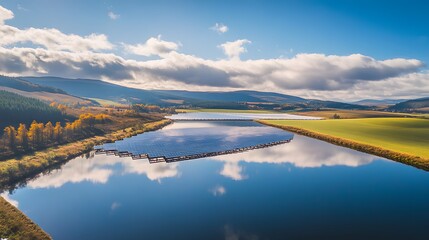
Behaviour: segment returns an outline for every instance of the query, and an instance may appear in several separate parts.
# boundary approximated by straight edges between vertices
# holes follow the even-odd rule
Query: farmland
[[[429,153],[429,120],[413,118],[367,118],[365,119],[350,119],[330,120],[308,121],[280,120],[260,121],[263,123],[300,133],[333,143],[349,147],[396,160],[401,159],[394,159],[396,153],[405,157],[409,156],[409,160],[416,161],[424,165],[428,165]]]

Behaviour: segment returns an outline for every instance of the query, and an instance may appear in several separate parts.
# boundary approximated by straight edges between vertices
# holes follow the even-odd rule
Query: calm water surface
[[[57,170],[29,182],[26,187],[2,194],[56,239],[274,239],[429,239],[429,176],[425,171],[316,140],[296,135],[292,142],[272,147],[234,154],[174,163],[149,164],[147,160],[133,160],[114,156],[98,155],[73,159]],[[179,122],[159,131],[188,128],[190,123]],[[196,128],[200,126],[207,123],[192,123]]]

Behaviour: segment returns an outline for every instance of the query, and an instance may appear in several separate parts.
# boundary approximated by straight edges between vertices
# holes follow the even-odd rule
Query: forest
[[[35,120],[41,122],[46,122],[51,121],[53,122],[60,121],[60,122],[64,120],[66,116],[61,110],[55,107],[49,105],[39,100],[32,98],[25,97],[17,94],[5,91],[0,90],[0,126],[13,125],[15,126],[16,123],[24,123],[28,124]]]
[[[0,146],[0,158],[6,158],[18,153],[23,153],[40,149],[60,144],[74,141],[94,134],[94,124],[106,123],[110,121],[109,115],[103,114],[99,114],[95,115],[91,113],[80,114],[78,119],[72,122],[67,122],[63,127],[60,121],[53,124],[49,121],[45,124],[34,120],[28,127],[25,123],[20,123],[17,129],[13,126],[9,126],[5,127],[2,136]]]

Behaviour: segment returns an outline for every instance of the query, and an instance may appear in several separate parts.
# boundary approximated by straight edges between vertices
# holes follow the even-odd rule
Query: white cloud
[[[15,27],[3,24],[5,20],[12,19],[14,16],[13,12],[0,6],[0,46],[12,46],[19,43],[31,43],[38,46],[41,46],[47,49],[57,51],[61,50],[73,52],[86,51],[108,50],[113,48],[113,44],[109,42],[106,35],[102,34],[92,34],[83,37],[75,34],[65,34],[58,30],[53,28],[45,28],[41,29],[37,28],[20,29]]]
[[[22,30],[8,25],[0,25],[0,46],[8,46],[20,43],[31,43],[35,45],[41,46],[47,49],[56,51],[63,50],[73,52],[96,50],[108,50],[113,48],[113,44],[109,42],[106,35],[102,34],[92,34],[83,37],[73,34],[65,34],[56,29],[50,28],[52,29],[43,28],[45,29],[30,28]]]
[[[113,20],[115,20],[119,18],[121,16],[118,14],[113,13],[115,12],[109,11],[108,13],[108,17]]]
[[[13,18],[14,16],[14,15],[12,11],[1,6],[0,7],[0,25],[3,25],[5,21]]]
[[[11,75],[52,75],[75,78],[93,78],[113,81],[121,81],[125,84],[136,87],[155,88],[197,89],[198,86],[204,90],[237,89],[241,88],[285,92],[302,96],[339,97],[350,98],[354,95],[344,91],[353,91],[357,94],[369,95],[367,91],[372,91],[374,95],[385,96],[390,91],[415,92],[427,91],[429,80],[427,73],[407,74],[417,70],[423,65],[420,61],[409,59],[398,59],[381,61],[362,55],[338,56],[328,56],[320,54],[301,54],[289,59],[270,59],[241,61],[217,60],[206,60],[193,56],[172,52],[162,59],[145,61],[128,60],[113,54],[88,52],[81,52],[75,53],[49,50],[38,48],[15,48],[9,49],[0,47],[0,74]],[[402,85],[407,88],[389,88],[393,83]],[[371,90],[370,87],[377,87],[377,92]],[[340,95],[332,96],[332,91]]]
[[[176,51],[179,47],[178,43],[165,41],[161,39],[161,35],[157,35],[159,36],[156,38],[152,37],[147,40],[144,44],[130,45],[125,45],[125,49],[129,52],[137,55],[148,56],[156,55],[158,56],[162,56],[171,52]]]
[[[224,52],[226,56],[233,60],[239,60],[241,54],[247,52],[246,48],[243,45],[251,43],[252,42],[246,39],[241,39],[231,42],[227,42],[218,46],[219,48],[223,49]]]
[[[215,23],[215,25],[210,28],[212,30],[220,34],[226,33],[229,29],[228,26],[225,25],[221,23]]]

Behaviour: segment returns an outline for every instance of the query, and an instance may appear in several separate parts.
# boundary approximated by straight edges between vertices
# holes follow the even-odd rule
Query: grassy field
[[[359,110],[325,110],[321,111],[317,111],[295,112],[290,112],[290,114],[294,114],[298,115],[307,116],[321,117],[327,119],[332,119],[334,115],[335,114],[339,115],[341,119],[345,119],[366,118],[375,118],[398,117],[417,117],[417,115],[415,115],[404,113],[396,113],[379,111]]]
[[[366,119],[351,119],[329,120],[300,121],[298,120],[269,120],[260,122],[279,127],[300,133],[301,129],[303,134],[337,144],[368,152],[392,159],[401,161],[399,157],[394,156],[396,153],[401,154],[405,157],[411,156],[410,160],[419,162],[429,167],[429,120],[414,118],[368,118]],[[355,148],[352,144],[356,144]]]
[[[176,112],[183,112],[181,113],[188,112],[215,112],[234,113],[253,113],[266,114],[281,113],[277,111],[265,110],[251,110],[241,109],[243,110],[237,109],[176,109]]]
[[[39,240],[50,239],[52,238],[46,233],[37,225],[34,223],[27,217],[15,207],[9,203],[4,199],[0,196],[0,238],[3,239],[15,240],[28,239],[35,239]]]

